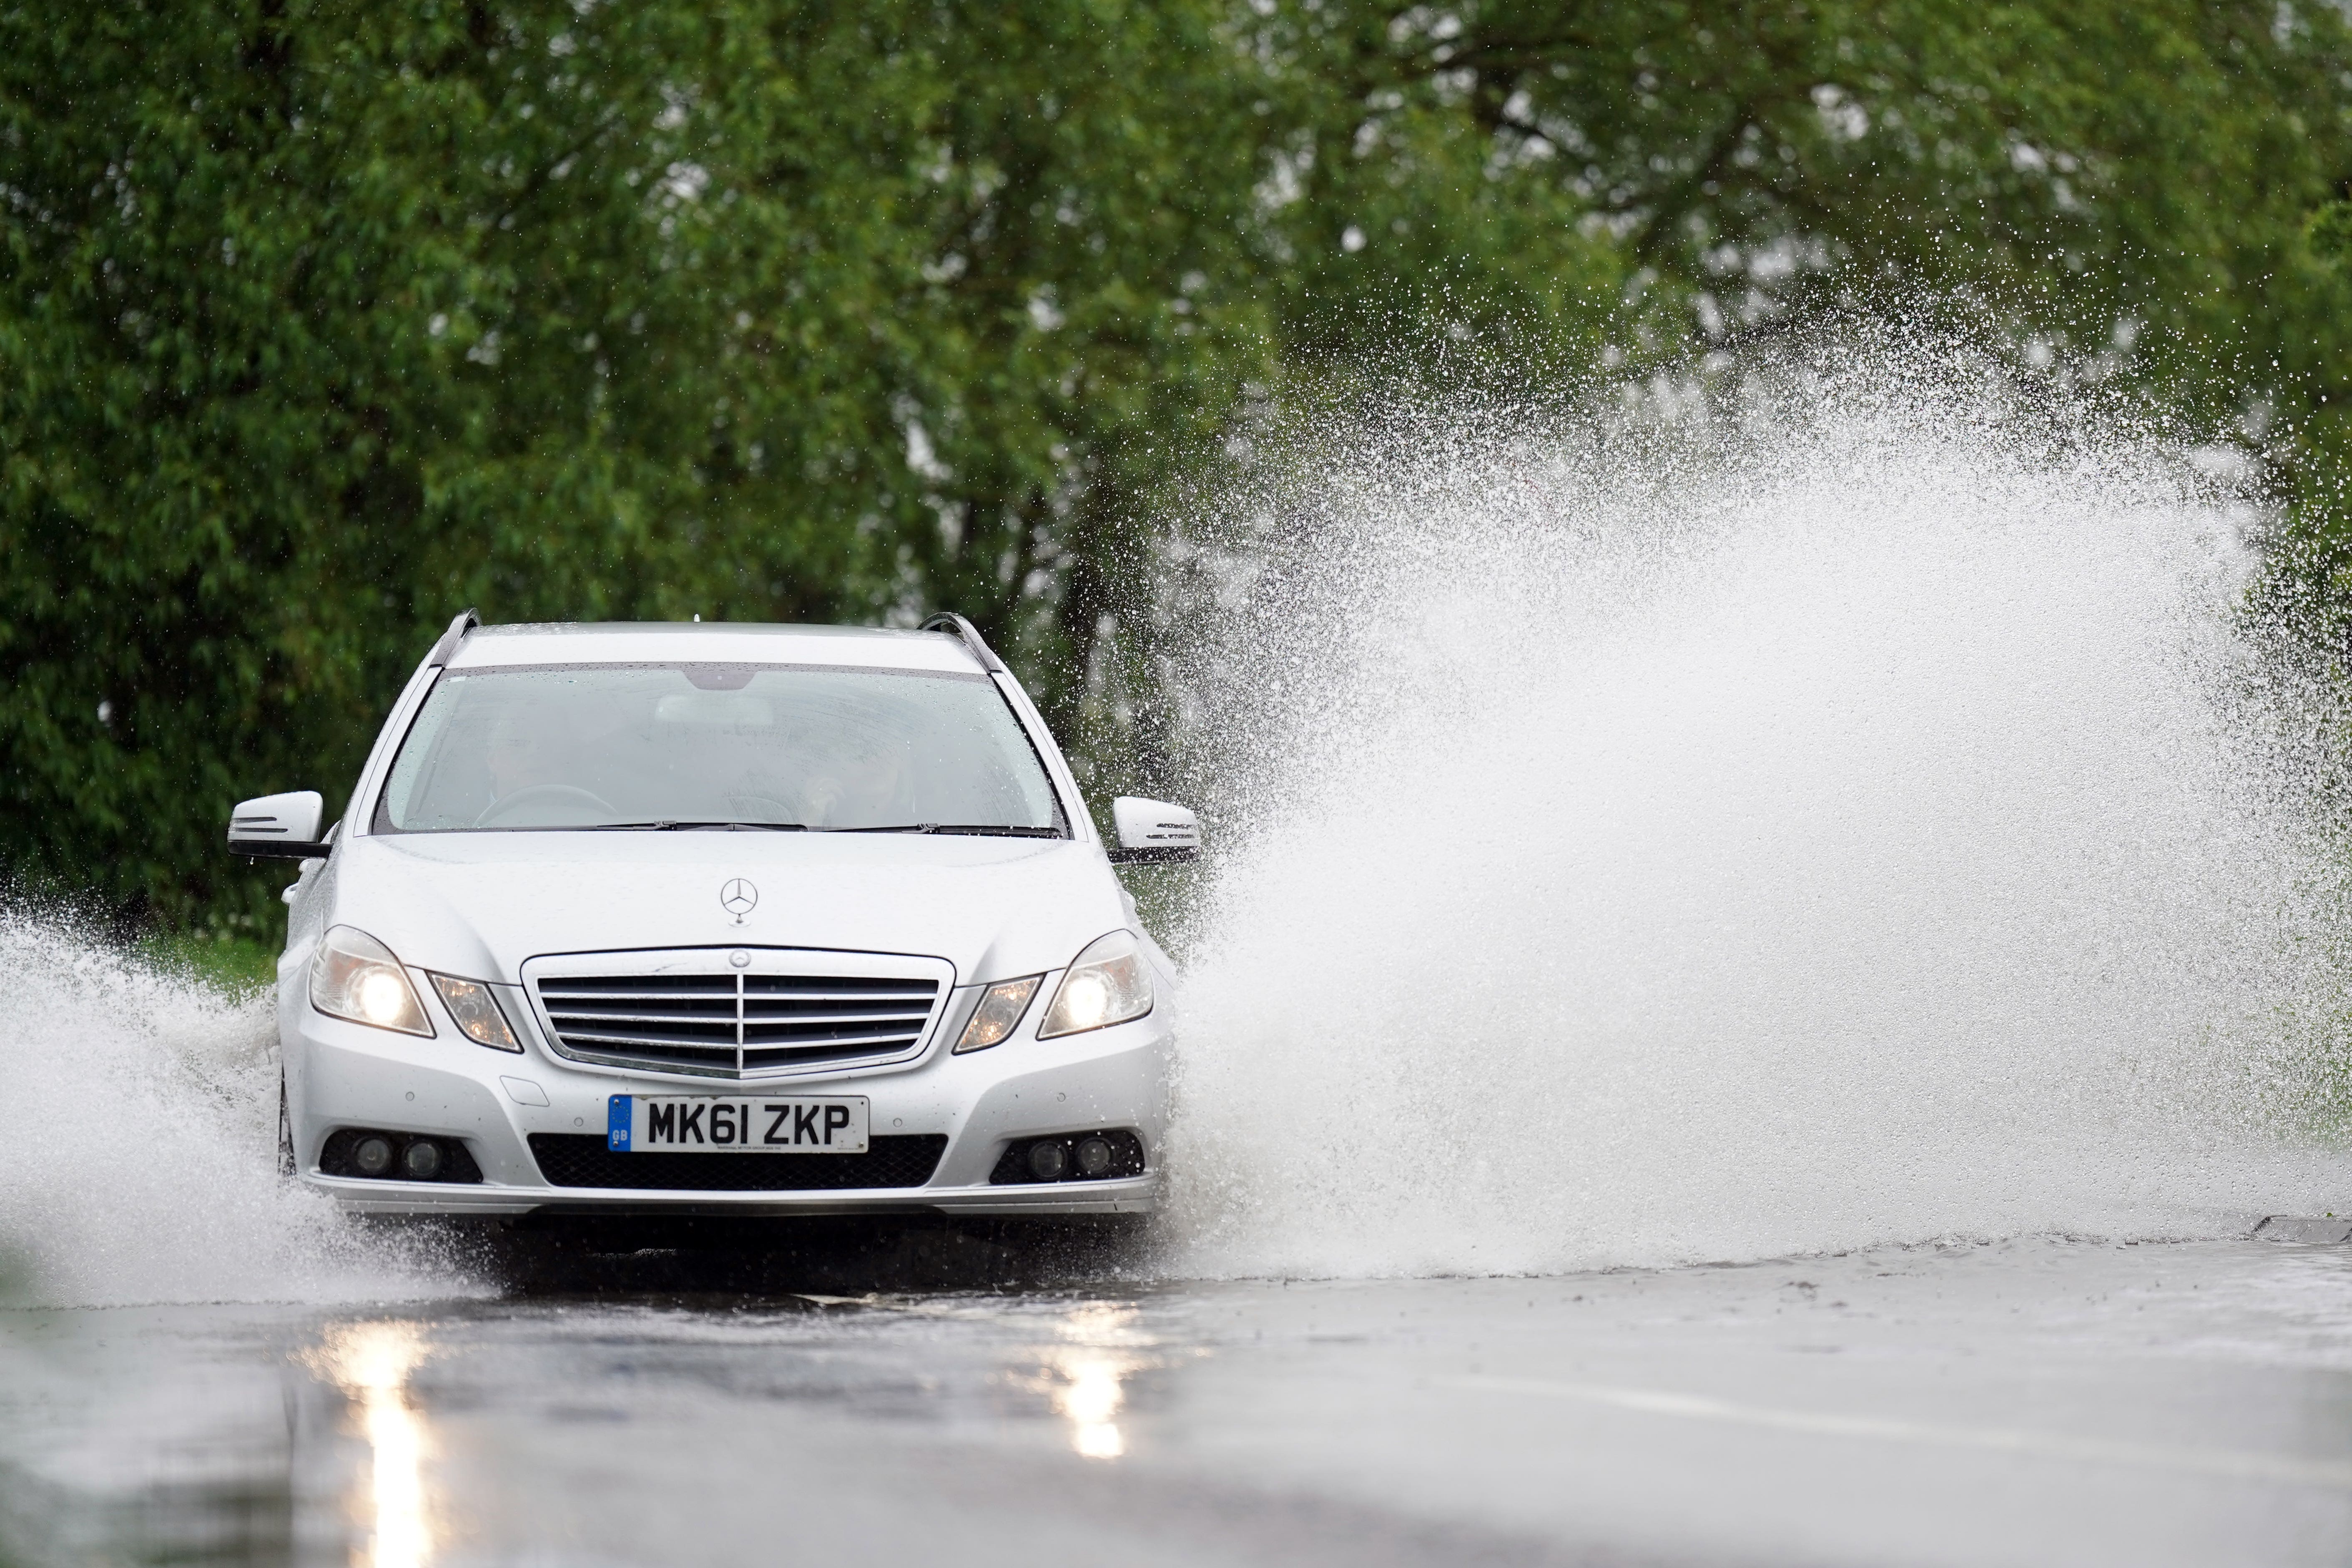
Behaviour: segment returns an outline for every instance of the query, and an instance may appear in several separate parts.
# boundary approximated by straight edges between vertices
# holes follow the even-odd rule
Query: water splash
[[[1211,1272],[1514,1271],[1754,1257],[1958,1236],[2219,1234],[2266,1211],[2352,1202],[2352,1161],[2315,1142],[2311,1089],[2341,1030],[2338,860],[2309,822],[2278,700],[2237,616],[2255,511],[2197,454],[2069,410],[2031,415],[1976,375],[1884,359],[1834,374],[1764,378],[1724,414],[1616,405],[1557,418],[1495,405],[1381,418],[1298,443],[1226,500],[1257,530],[1210,629],[1198,684],[1232,847],[1202,910],[1173,1152],[1183,1267]]]
[[[1199,621],[1198,703],[1220,718],[1205,752],[1227,847],[1198,924],[1173,1159],[1175,1268],[1204,1273],[1528,1271],[1762,1256],[1945,1237],[2215,1235],[2267,1210],[2346,1208],[2352,1162],[2320,1142],[2315,1093],[2345,1031],[2339,854],[2310,822],[2295,714],[2234,615],[2257,511],[2196,453],[2067,411],[2030,415],[1963,376],[1878,368],[1779,385],[1737,407],[1451,408],[1328,429],[1223,498],[1260,531],[1217,559],[1223,599]],[[52,921],[0,916],[0,1011],[12,1129],[0,1142],[0,1245],[43,1302],[383,1298],[467,1289],[447,1265],[388,1247],[274,1175],[276,1067],[269,1012],[138,964]]]
[[[273,1300],[332,1300],[446,1292],[465,1287],[459,1276],[418,1247],[354,1232],[325,1198],[282,1184],[276,1173],[278,1078],[274,1021],[266,994],[236,1001],[194,980],[160,971],[60,921],[19,911],[0,915],[0,1064],[8,1093],[7,1133],[0,1139],[0,1250],[12,1263],[14,1294],[46,1304]]]

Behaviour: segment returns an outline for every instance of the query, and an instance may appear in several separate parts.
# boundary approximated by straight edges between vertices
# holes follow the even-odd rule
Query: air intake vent
[[[902,973],[796,973],[799,964],[854,955],[735,950],[744,963],[735,968],[723,950],[683,954],[604,954],[611,967],[601,973],[547,973],[555,966],[588,968],[578,957],[526,966],[554,1047],[567,1057],[613,1065],[730,1079],[757,1079],[854,1063],[884,1061],[914,1054],[926,1039],[952,973],[940,961],[855,954],[859,968],[898,968]],[[651,973],[621,972],[630,958],[661,961]]]

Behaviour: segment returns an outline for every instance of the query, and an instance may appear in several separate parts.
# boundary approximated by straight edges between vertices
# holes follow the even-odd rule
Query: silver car
[[[1118,843],[1101,839],[1056,743],[1019,683],[966,622],[940,616],[921,631],[729,624],[481,626],[467,614],[433,647],[390,713],[340,823],[320,831],[321,797],[303,791],[239,804],[227,833],[233,853],[300,859],[277,994],[283,1067],[282,1160],[290,1173],[357,1211],[509,1215],[545,1210],[795,1213],[926,1209],[994,1215],[1139,1213],[1154,1205],[1167,1104],[1175,976],[1111,867],[1196,856],[1198,824],[1181,807],[1124,797],[1114,804]]]

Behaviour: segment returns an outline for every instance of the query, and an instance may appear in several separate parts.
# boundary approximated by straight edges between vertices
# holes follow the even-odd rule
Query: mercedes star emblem
[[[725,883],[720,890],[719,898],[722,907],[740,922],[757,904],[759,898],[758,889],[746,879],[735,878]]]

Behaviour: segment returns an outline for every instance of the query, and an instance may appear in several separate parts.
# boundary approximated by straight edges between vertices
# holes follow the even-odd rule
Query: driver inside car
[[[807,826],[816,828],[848,828],[900,826],[908,822],[907,772],[897,746],[879,735],[845,731],[808,749],[818,763],[803,789]]]
[[[562,711],[550,704],[510,707],[491,722],[483,755],[491,788],[490,812],[495,812],[499,805],[525,790],[549,784],[574,784],[574,749]]]

